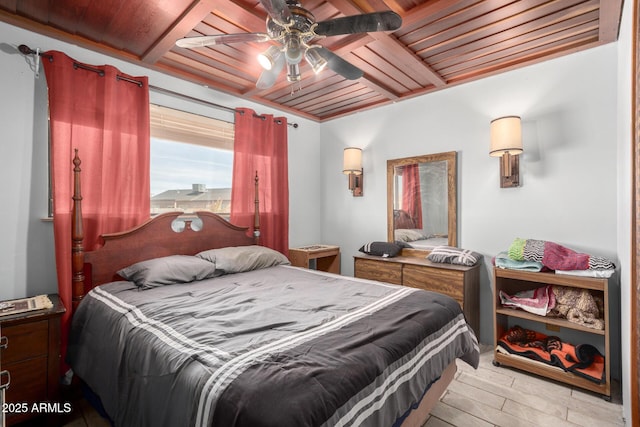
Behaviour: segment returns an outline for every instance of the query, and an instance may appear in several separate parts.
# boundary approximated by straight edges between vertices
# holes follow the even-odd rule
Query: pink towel
[[[500,290],[499,295],[502,305],[507,307],[518,308],[544,317],[549,311],[555,307],[555,296],[552,290],[552,286],[548,285],[549,286],[540,287],[535,289],[522,291],[511,296]]]
[[[552,242],[546,241],[544,245],[543,265],[552,270],[584,270],[589,269],[589,261],[590,255],[576,252],[568,248]]]

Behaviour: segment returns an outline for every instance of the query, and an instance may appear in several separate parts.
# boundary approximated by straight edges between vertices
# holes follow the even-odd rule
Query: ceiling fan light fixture
[[[258,55],[257,59],[261,66],[266,70],[271,70],[274,66],[278,60],[282,53],[280,49],[276,46],[272,45],[264,52]]]
[[[317,50],[318,46],[311,46],[305,50],[305,58],[312,68],[315,74],[320,73],[327,65],[327,60],[323,57],[321,55]]]
[[[299,35],[294,33],[288,33],[285,39],[285,57],[288,64],[299,64],[302,59],[303,54],[301,45],[301,41]]]
[[[261,90],[267,89],[273,86],[285,65],[285,60],[284,55],[279,54],[274,65],[270,70],[263,70],[257,82],[256,83],[256,87]]]
[[[288,64],[288,67],[287,80],[292,83],[301,81],[301,76],[299,66],[296,62],[296,64]]]

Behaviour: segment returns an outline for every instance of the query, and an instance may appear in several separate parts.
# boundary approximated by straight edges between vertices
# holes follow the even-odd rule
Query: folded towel
[[[566,270],[568,271],[556,270],[555,272],[556,274],[565,275],[571,275],[584,277],[605,278],[610,278],[616,270],[614,269],[604,269],[602,270],[590,269],[588,270]]]
[[[511,296],[500,290],[499,293],[500,300],[502,305],[507,307],[518,308],[528,312],[542,316],[544,316],[555,307],[555,297],[552,291],[552,285],[546,285],[548,286],[540,287],[535,289],[522,291]]]
[[[508,252],[504,251],[495,256],[495,263],[496,267],[508,269],[528,271],[538,272],[542,270],[543,266],[541,262],[522,260],[516,260],[509,258]]]

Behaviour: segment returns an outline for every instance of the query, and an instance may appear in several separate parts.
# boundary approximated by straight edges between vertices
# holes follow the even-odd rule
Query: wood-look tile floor
[[[615,391],[610,403],[604,400],[601,396],[506,367],[496,367],[492,365],[493,354],[490,348],[483,346],[479,369],[475,370],[465,363],[458,360],[458,371],[455,378],[432,411],[424,427],[489,427],[494,426],[509,427],[578,426],[589,427],[624,426],[618,386],[614,386]],[[85,401],[80,401],[75,407],[75,418],[64,427],[108,427],[109,423],[102,419]]]

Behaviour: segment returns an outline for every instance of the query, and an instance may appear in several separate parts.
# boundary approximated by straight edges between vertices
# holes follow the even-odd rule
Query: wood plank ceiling
[[[364,71],[364,76],[357,80],[348,80],[327,69],[316,75],[305,62],[301,63],[302,81],[290,85],[283,71],[273,87],[259,91],[255,85],[261,70],[256,58],[270,43],[244,43],[189,49],[175,47],[175,40],[189,36],[252,32],[265,32],[266,11],[257,0],[0,0],[0,20],[21,27],[247,99],[297,114],[321,122],[385,104],[399,101],[491,75],[617,40],[623,0],[301,0],[302,6],[312,12],[318,22],[338,17],[393,9],[403,18],[403,25],[395,32],[380,32],[328,37],[317,42]],[[45,51],[48,46],[36,46]]]

